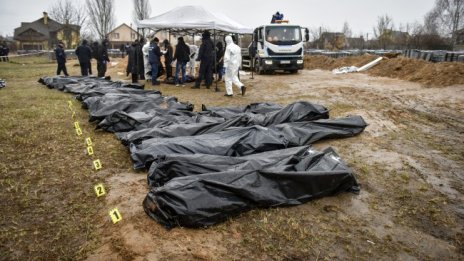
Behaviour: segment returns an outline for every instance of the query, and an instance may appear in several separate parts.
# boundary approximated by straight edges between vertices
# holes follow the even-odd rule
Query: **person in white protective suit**
[[[236,85],[240,89],[242,96],[245,95],[246,87],[242,84],[238,78],[238,74],[239,68],[241,64],[241,48],[234,43],[231,36],[226,36],[225,41],[227,46],[225,50],[224,59],[225,78],[226,94],[223,96],[232,97],[233,94],[232,84]]]
[[[145,78],[147,81],[151,81],[151,65],[149,62],[148,54],[149,55],[150,40],[147,37],[146,43],[142,48],[143,57],[144,63],[144,68]]]
[[[196,72],[195,68],[196,64],[196,60],[198,57],[198,46],[197,46],[193,44],[186,44],[189,46],[190,52],[190,61],[188,62],[187,69],[187,73],[191,78],[195,78]]]

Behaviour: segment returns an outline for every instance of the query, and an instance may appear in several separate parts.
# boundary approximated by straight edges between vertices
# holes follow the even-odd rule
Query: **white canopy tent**
[[[143,29],[147,28],[155,31],[164,30],[175,33],[178,32],[182,32],[190,34],[195,33],[199,33],[204,30],[214,30],[217,34],[225,33],[252,34],[254,28],[247,27],[237,22],[223,14],[217,13],[213,13],[200,6],[182,6],[157,16],[147,19],[137,21],[137,25],[138,29]]]

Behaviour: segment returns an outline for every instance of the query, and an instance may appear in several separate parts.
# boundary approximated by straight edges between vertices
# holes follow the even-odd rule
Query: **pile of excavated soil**
[[[422,83],[427,86],[448,86],[458,84],[464,84],[464,63],[451,62],[434,63],[402,57],[387,59],[383,60],[376,66],[366,71],[369,75],[394,78]],[[355,66],[359,67],[379,57],[367,54],[362,56],[338,58],[332,58],[324,56],[305,56],[305,69],[318,69],[331,70],[342,67],[349,66]]]

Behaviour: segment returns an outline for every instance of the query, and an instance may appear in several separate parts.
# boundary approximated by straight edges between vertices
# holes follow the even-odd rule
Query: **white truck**
[[[295,73],[304,68],[304,43],[309,40],[309,30],[298,25],[280,24],[261,25],[255,29],[253,34],[252,41],[248,49],[242,50],[242,67],[252,69],[258,74],[271,73],[277,70],[283,70],[291,73]],[[303,40],[302,33],[303,28],[304,30],[304,38]]]

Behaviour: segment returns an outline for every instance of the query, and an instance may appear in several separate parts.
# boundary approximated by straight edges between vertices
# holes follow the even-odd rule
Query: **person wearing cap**
[[[202,80],[205,79],[206,88],[209,89],[212,84],[213,78],[214,48],[215,50],[214,44],[210,37],[211,35],[209,31],[205,31],[202,35],[202,43],[200,47],[198,56],[197,61],[200,61],[200,66],[198,79],[197,77],[195,84],[192,88],[195,89],[199,89]]]
[[[57,48],[53,51],[55,51],[55,55],[57,62],[57,75],[58,75],[62,74],[61,73],[62,70],[65,76],[69,76],[67,72],[66,65],[66,54],[64,48],[63,49],[64,45],[62,41],[57,44]]]
[[[84,76],[88,76],[89,74],[89,68],[90,60],[92,55],[92,51],[90,47],[88,46],[88,42],[87,40],[83,40],[81,45],[76,48],[75,53],[77,55],[79,62],[81,70],[81,75]]]
[[[245,95],[246,87],[240,81],[237,76],[238,74],[239,68],[241,64],[241,50],[239,46],[234,43],[232,37],[229,35],[225,37],[226,47],[224,56],[225,82],[226,92],[225,96],[229,97],[233,97],[233,92],[232,85],[234,84],[240,89],[242,96]]]

